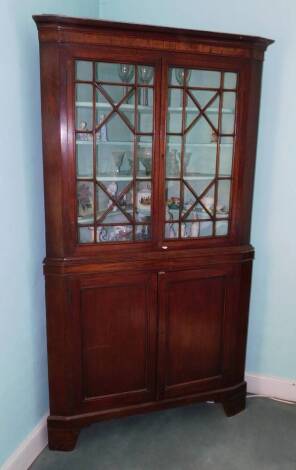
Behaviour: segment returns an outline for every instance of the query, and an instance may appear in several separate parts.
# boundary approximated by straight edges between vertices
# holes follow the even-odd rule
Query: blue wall
[[[247,357],[247,371],[255,373],[296,379],[296,315],[295,276],[296,254],[295,242],[296,222],[295,212],[296,194],[295,176],[296,166],[294,137],[296,121],[295,117],[296,95],[294,89],[296,78],[296,31],[295,27],[296,7],[295,0],[286,0],[282,2],[270,2],[270,0],[251,0],[247,1],[227,0],[184,0],[180,1],[164,0],[141,1],[137,0],[100,0],[100,17],[107,19],[199,29],[259,35],[274,38],[277,42],[268,49],[265,62],[255,185],[252,231],[251,239],[256,248],[250,315],[250,322]]]
[[[0,245],[1,249],[0,260],[0,369],[1,373],[0,390],[0,466],[35,426],[48,409],[44,300],[44,283],[42,271],[42,262],[45,252],[44,239],[43,187],[40,114],[39,64],[38,40],[36,27],[31,17],[35,13],[57,13],[78,16],[98,16],[98,0],[1,0],[0,37],[1,47],[0,94],[1,161],[0,186],[1,214]]]

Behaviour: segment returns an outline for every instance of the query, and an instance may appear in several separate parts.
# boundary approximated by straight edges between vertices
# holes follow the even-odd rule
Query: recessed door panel
[[[232,315],[235,309],[234,283],[229,283],[233,273],[231,268],[215,268],[160,274],[160,347],[159,375],[160,379],[160,395],[164,397],[170,397],[203,391],[222,386],[226,379],[229,366],[229,352],[234,340],[227,335],[234,334],[226,326],[227,322],[233,322]],[[234,304],[229,301],[231,294]],[[235,330],[235,324],[231,325]]]
[[[153,398],[155,393],[155,364],[156,320],[155,295],[156,296],[155,275],[146,274],[130,275],[126,273],[103,276],[81,286],[80,295],[81,349],[82,361],[82,379],[83,399],[85,403],[95,401],[105,407],[120,406],[124,404],[141,402]]]
[[[225,298],[224,278],[218,277],[209,279],[187,280],[177,282],[169,292],[168,301],[169,315],[168,322],[167,343],[169,359],[167,373],[167,383],[169,387],[179,383],[184,383],[194,380],[216,376],[221,374],[221,353],[223,313]]]

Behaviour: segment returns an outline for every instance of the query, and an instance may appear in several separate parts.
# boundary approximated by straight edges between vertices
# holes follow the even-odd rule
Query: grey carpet
[[[200,404],[137,416],[98,423],[82,430],[76,448],[73,452],[56,452],[45,449],[31,467],[31,470],[65,470],[194,470],[296,470],[296,407],[260,398],[247,399],[247,410],[231,418],[226,418],[221,406],[217,404]]]

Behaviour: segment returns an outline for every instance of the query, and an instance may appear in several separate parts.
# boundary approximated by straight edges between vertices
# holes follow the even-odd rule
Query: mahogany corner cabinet
[[[265,38],[45,15],[33,16],[39,30],[40,52],[47,255],[45,263],[50,409],[48,432],[50,449],[69,450],[74,449],[80,428],[96,421],[206,400],[221,402],[228,417],[245,408],[246,387],[244,371],[253,248],[250,244],[250,227],[262,66],[265,48],[274,41]]]

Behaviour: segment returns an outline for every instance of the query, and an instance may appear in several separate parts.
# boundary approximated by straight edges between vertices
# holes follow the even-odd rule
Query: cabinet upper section
[[[33,17],[39,28],[42,103],[47,249],[48,257],[85,257],[98,255],[123,257],[153,251],[249,244],[250,223],[263,52],[272,41],[263,38],[226,34],[42,15]]]
[[[35,15],[33,17],[38,27],[41,42],[47,42],[71,43],[80,44],[109,45],[127,47],[176,52],[186,52],[206,54],[214,54],[227,56],[263,59],[263,55],[267,46],[275,41],[269,39],[253,36],[202,31],[127,23],[123,23],[101,20],[74,18],[55,15]]]

